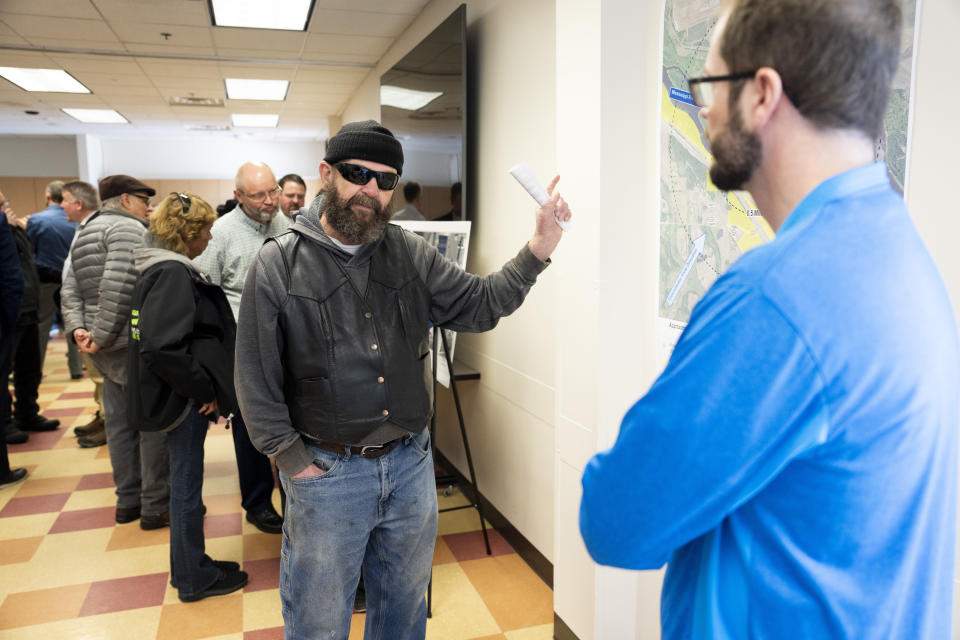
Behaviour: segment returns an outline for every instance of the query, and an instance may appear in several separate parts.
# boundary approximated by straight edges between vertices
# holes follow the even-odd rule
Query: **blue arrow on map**
[[[667,306],[672,306],[678,294],[680,289],[688,276],[696,260],[703,252],[705,244],[705,234],[702,234],[693,241],[693,248],[666,299]]]

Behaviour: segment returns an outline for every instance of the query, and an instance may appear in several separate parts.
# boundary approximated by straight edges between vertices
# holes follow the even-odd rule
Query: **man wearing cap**
[[[213,283],[222,287],[236,319],[239,311],[240,300],[248,270],[260,247],[266,239],[286,230],[290,222],[286,215],[278,215],[281,189],[271,168],[264,163],[248,162],[240,167],[236,175],[234,196],[237,201],[237,206],[219,218],[211,229],[212,239],[203,253],[194,260],[199,270],[208,275]],[[275,483],[273,471],[268,458],[257,450],[251,442],[243,416],[238,414],[233,417],[231,430],[233,438],[241,492],[241,506],[246,512],[246,519],[261,531],[276,534],[281,533],[282,519],[272,504],[272,496]]]
[[[241,407],[249,421],[254,444],[276,460],[287,497],[280,584],[287,638],[347,638],[354,593],[362,568],[367,595],[366,638],[423,639],[426,625],[426,592],[437,528],[436,490],[427,424],[433,410],[428,331],[430,323],[458,331],[486,331],[519,306],[560,240],[561,232],[553,218],[570,219],[570,210],[550,183],[550,200],[537,211],[535,233],[527,245],[498,272],[484,278],[463,272],[418,236],[391,224],[387,208],[403,167],[402,146],[390,131],[373,120],[346,124],[329,142],[319,170],[323,191],[285,233],[264,244],[250,270],[241,304],[237,341],[236,384]]]
[[[119,524],[139,519],[141,529],[157,529],[168,525],[169,467],[165,432],[140,432],[128,422],[125,392],[128,330],[133,290],[137,279],[132,250],[143,242],[152,206],[149,201],[156,191],[135,178],[125,175],[114,175],[103,178],[98,185],[102,204],[99,213],[88,220],[76,237],[70,252],[71,268],[67,271],[62,294],[64,321],[68,336],[72,337],[82,352],[88,353],[103,376],[103,395],[105,427],[117,497],[116,520]]]

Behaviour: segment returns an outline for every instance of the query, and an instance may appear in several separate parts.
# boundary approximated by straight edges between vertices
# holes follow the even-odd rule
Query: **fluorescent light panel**
[[[234,127],[277,127],[279,118],[279,114],[231,114],[231,120]]]
[[[83,123],[106,124],[121,124],[128,123],[128,120],[115,110],[108,109],[63,108],[62,111]]]
[[[290,82],[283,80],[269,80],[226,78],[225,83],[227,96],[229,99],[254,100],[284,101]]]
[[[306,31],[308,22],[313,4],[313,0],[210,0],[212,22],[214,26]]]
[[[90,90],[65,71],[60,69],[45,69],[6,67],[0,67],[0,75],[25,90],[33,92],[86,93],[91,93]]]
[[[442,92],[431,92],[421,91],[388,85],[381,85],[381,105],[389,106],[412,111],[420,109],[442,95]]]

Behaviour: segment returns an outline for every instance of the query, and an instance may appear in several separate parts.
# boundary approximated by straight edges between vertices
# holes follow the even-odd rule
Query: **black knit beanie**
[[[328,140],[324,160],[331,164],[350,159],[356,159],[379,163],[392,167],[402,176],[403,151],[400,143],[390,131],[374,120],[344,124],[336,135]]]

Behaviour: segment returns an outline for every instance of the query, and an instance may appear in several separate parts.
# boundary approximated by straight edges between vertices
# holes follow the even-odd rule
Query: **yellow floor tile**
[[[156,636],[161,608],[157,606],[93,616],[89,616],[19,628],[10,631],[8,636],[0,631],[0,638],[32,639],[83,640],[91,639],[102,640],[153,640]]]
[[[43,478],[38,478],[35,476],[28,476],[26,480],[19,485],[16,495],[19,498],[50,494],[69,493],[74,491],[81,480],[81,476],[77,475],[66,476]]]
[[[6,629],[68,619],[76,617],[89,590],[89,584],[79,584],[70,586],[8,594],[0,607],[0,629]]]
[[[283,626],[280,597],[278,590],[270,589],[243,594],[243,629],[247,631]]]
[[[221,494],[204,496],[203,501],[207,509],[207,515],[219,515],[241,512],[241,494],[238,492],[231,494]]]
[[[499,633],[501,629],[475,588],[459,564],[447,564],[433,567],[432,618],[428,619],[426,638],[433,640],[455,640]]]
[[[217,597],[213,597],[193,603],[181,603],[163,606],[156,640],[191,640],[219,635],[241,633],[243,629],[243,599],[240,593]]]
[[[466,561],[459,564],[479,593],[502,630],[511,630],[552,623],[553,618],[553,593],[522,559],[517,554],[510,554]]]
[[[554,636],[554,625],[551,623],[508,632],[503,633],[507,640],[553,640]]]
[[[108,507],[115,507],[116,503],[116,494],[113,486],[108,488],[84,490],[72,493],[63,507],[63,511]]]
[[[456,562],[456,558],[442,538],[438,538],[435,545],[433,564],[436,565]]]
[[[258,532],[243,535],[243,561],[250,561],[280,557],[280,551],[282,539],[281,535]]]

